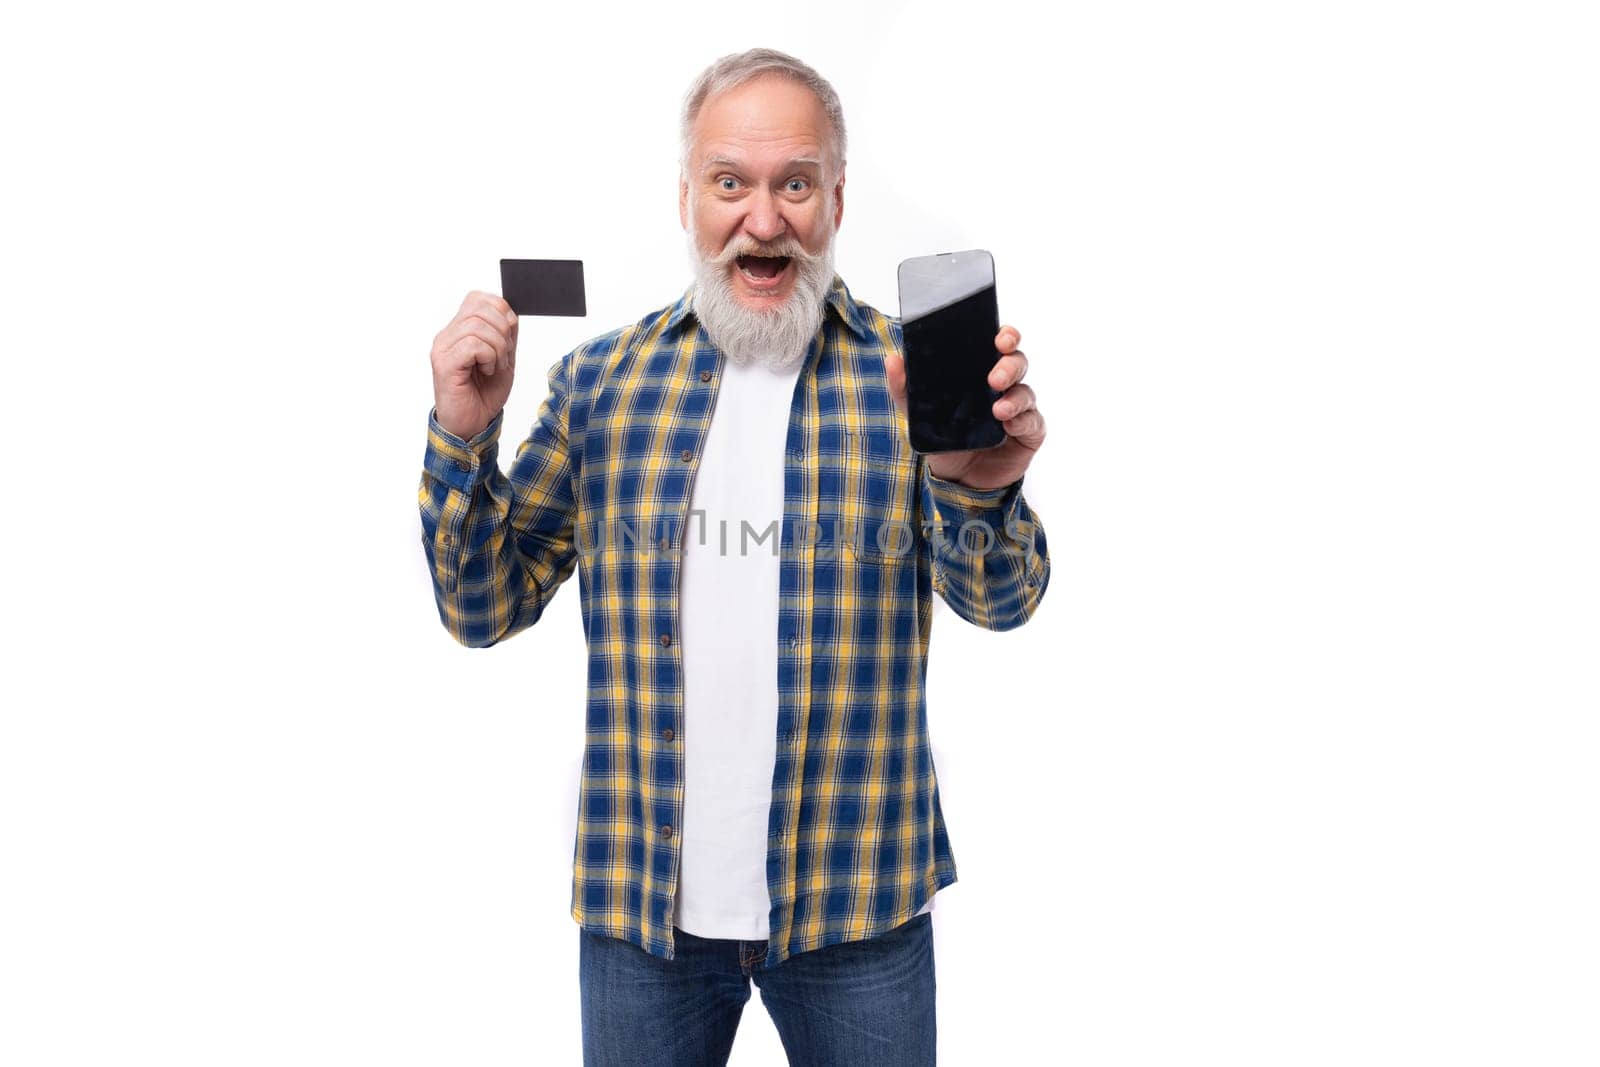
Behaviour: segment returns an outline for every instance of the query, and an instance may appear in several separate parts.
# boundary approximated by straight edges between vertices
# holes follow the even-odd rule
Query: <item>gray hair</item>
[[[712,96],[732,89],[764,74],[780,74],[808,88],[819,100],[832,129],[831,162],[834,178],[843,168],[846,156],[846,131],[839,98],[830,83],[811,67],[792,56],[772,49],[758,48],[720,58],[703,71],[690,87],[684,98],[681,127],[680,168],[687,176],[694,123],[704,104]]]

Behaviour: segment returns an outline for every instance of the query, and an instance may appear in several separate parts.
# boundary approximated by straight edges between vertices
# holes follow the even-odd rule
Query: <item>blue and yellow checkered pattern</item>
[[[933,593],[970,623],[999,631],[1019,626],[1033,614],[1049,582],[1046,532],[1023,498],[1020,484],[980,491],[932,475],[908,443],[905,419],[888,392],[882,357],[902,349],[900,324],[852,297],[835,275],[824,318],[799,374],[786,438],[778,627],[778,743],[767,844],[770,917],[768,967],[800,952],[877,935],[910,919],[936,890],[956,881],[927,734],[924,692]],[[691,291],[637,322],[582,344],[548,369],[548,395],[507,474],[497,464],[502,415],[469,442],[443,430],[431,414],[419,497],[423,540],[442,622],[459,643],[490,646],[536,623],[561,584],[577,569],[588,652],[586,735],[573,863],[571,914],[580,925],[671,960],[684,781],[685,712],[678,635],[680,554],[686,538],[709,534],[690,512],[691,491],[725,359],[692,315]]]

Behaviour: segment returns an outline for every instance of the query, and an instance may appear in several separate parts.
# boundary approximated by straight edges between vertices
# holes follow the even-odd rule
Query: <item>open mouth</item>
[[[742,274],[755,285],[765,287],[776,285],[791,263],[791,257],[771,257],[752,255],[742,255],[737,258],[736,263]]]

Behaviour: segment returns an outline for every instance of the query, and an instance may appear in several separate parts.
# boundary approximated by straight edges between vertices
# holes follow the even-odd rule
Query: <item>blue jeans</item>
[[[697,1067],[727,1064],[753,977],[792,1065],[800,1067],[921,1067],[935,1063],[935,981],[931,913],[924,913],[874,938],[839,943],[792,956],[770,970],[763,965],[768,941],[700,938],[675,927],[675,959],[665,961],[626,941],[580,929],[580,976],[584,1067]]]

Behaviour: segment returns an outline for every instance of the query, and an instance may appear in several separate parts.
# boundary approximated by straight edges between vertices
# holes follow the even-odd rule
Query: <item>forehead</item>
[[[725,92],[714,95],[704,103],[692,128],[691,165],[711,156],[724,156],[756,164],[770,162],[777,165],[794,156],[820,156],[829,132],[829,123],[820,101],[810,90],[785,76],[763,75]]]

